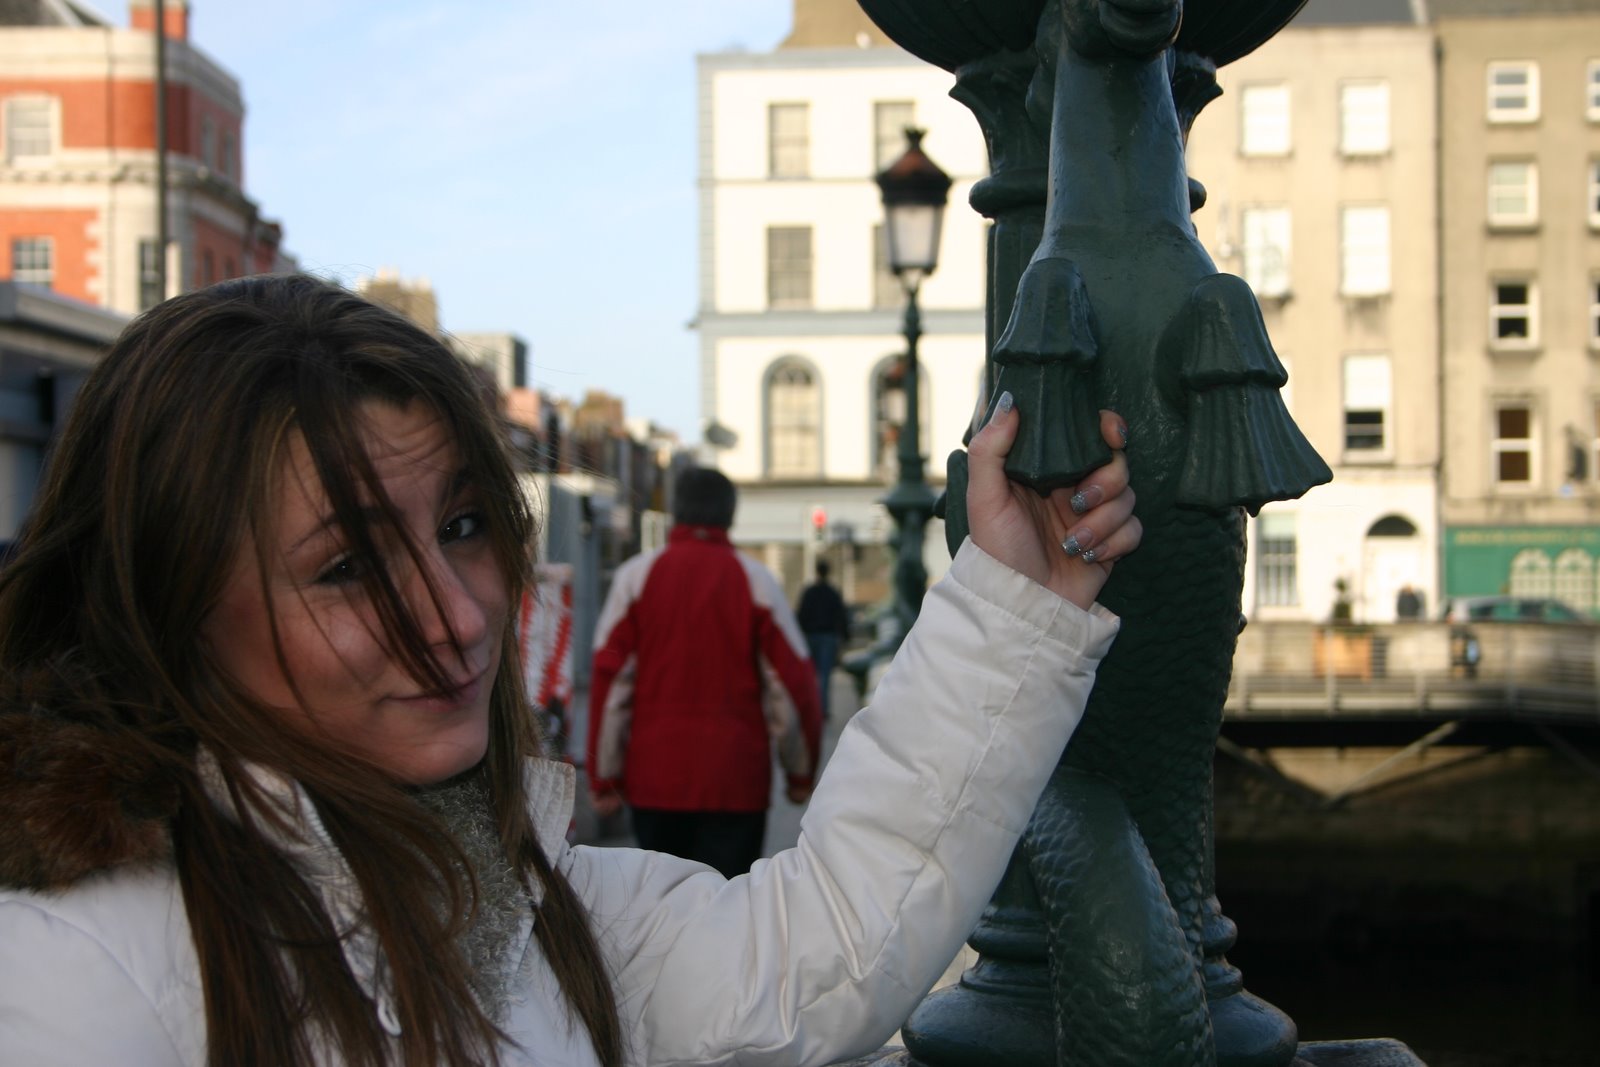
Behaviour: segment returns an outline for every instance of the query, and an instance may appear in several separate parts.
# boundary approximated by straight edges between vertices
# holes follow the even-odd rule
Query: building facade
[[[1256,619],[1392,621],[1401,589],[1412,587],[1432,616],[1449,596],[1504,592],[1557,598],[1600,614],[1600,0],[1311,0],[1291,24],[1261,48],[1218,72],[1224,94],[1198,116],[1188,147],[1190,171],[1210,192],[1195,227],[1221,270],[1243,276],[1257,292],[1272,341],[1291,375],[1286,397],[1296,420],[1336,473],[1332,484],[1264,509],[1251,523],[1244,607]],[[794,35],[773,53],[701,56],[702,400],[715,458],[742,486],[749,506],[736,533],[794,581],[818,548],[795,552],[816,512],[845,515],[859,543],[890,532],[874,502],[893,478],[894,375],[901,297],[873,259],[872,228],[882,218],[870,172],[889,156],[887,129],[905,115],[928,129],[928,153],[956,176],[939,272],[928,284],[926,447],[935,473],[968,427],[982,359],[983,221],[961,203],[987,166],[976,121],[946,97],[952,78],[897,51],[846,0],[796,0]],[[944,550],[930,538],[930,571],[937,575]]]
[[[293,267],[281,248],[282,231],[244,191],[243,105],[239,82],[189,41],[187,3],[171,0],[165,4],[165,91],[168,245],[161,249],[158,189],[157,70],[154,11],[148,0],[132,0],[129,28],[114,27],[87,7],[67,0],[13,0],[0,8],[0,264],[0,276],[126,313],[137,313],[169,295],[229,277]]]
[[[1189,171],[1209,190],[1206,205],[1194,215],[1198,234],[1222,271],[1245,277],[1256,293],[1273,343],[1290,376],[1285,395],[1292,415],[1336,476],[1298,500],[1271,504],[1251,521],[1244,608],[1253,619],[1323,619],[1339,614],[1357,621],[1393,621],[1399,591],[1408,585],[1428,599],[1439,586],[1435,549],[1438,539],[1439,391],[1436,174],[1436,105],[1432,32],[1407,0],[1368,3],[1356,15],[1343,0],[1312,0],[1292,23],[1258,50],[1218,71],[1223,94],[1199,115],[1188,143]]]
[[[791,38],[772,53],[724,53],[699,56],[701,239],[700,334],[703,429],[709,456],[741,488],[734,540],[757,553],[796,591],[819,552],[835,558],[847,598],[872,601],[886,594],[890,521],[880,502],[897,475],[896,440],[903,415],[904,293],[887,266],[882,237],[883,209],[873,176],[904,151],[907,125],[928,130],[922,147],[955,181],[945,219],[938,269],[919,290],[924,333],[919,344],[921,439],[932,483],[942,483],[946,455],[959,447],[978,401],[984,357],[984,220],[965,204],[972,184],[988,172],[984,141],[969,111],[949,98],[950,76],[889,45],[853,3],[800,1]],[[934,576],[949,566],[938,523],[928,533],[925,557]]]
[[[1600,229],[1600,0],[1433,0],[1438,42],[1441,115],[1443,430],[1443,583],[1447,594],[1553,596],[1591,614],[1600,610]]]

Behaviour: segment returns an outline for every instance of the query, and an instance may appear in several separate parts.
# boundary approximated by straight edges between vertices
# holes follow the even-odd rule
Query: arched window
[[[815,477],[821,475],[821,394],[819,376],[805,363],[795,357],[784,357],[768,371],[765,390],[767,438],[766,475],[775,478],[798,478]]]
[[[1368,537],[1410,537],[1417,534],[1417,527],[1410,521],[1402,516],[1394,515],[1388,515],[1376,521],[1367,532]]]
[[[1594,609],[1594,564],[1589,554],[1582,549],[1573,547],[1563,551],[1556,557],[1554,568],[1553,596],[1578,611],[1587,614]]]
[[[894,355],[881,360],[874,369],[871,382],[872,394],[872,471],[874,476],[885,481],[893,481],[899,473],[897,452],[900,430],[906,417],[905,362],[903,355]],[[924,456],[928,456],[930,437],[930,383],[926,367],[919,364],[918,371],[919,448]]]
[[[1513,559],[1510,566],[1509,595],[1525,597],[1552,597],[1552,570],[1550,557],[1543,551],[1535,549],[1523,549]]]

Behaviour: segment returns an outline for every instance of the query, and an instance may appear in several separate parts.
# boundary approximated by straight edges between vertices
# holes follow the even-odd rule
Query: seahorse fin
[[[1201,280],[1163,335],[1159,361],[1187,414],[1187,443],[1176,503],[1180,506],[1208,509],[1243,506],[1253,515],[1268,501],[1292,499],[1332,479],[1332,472],[1299,430],[1283,402],[1280,391],[1288,376],[1272,348],[1256,299],[1242,278],[1218,273]]]
[[[968,479],[968,455],[964,449],[956,449],[948,456],[946,488],[940,499],[944,502],[943,520],[947,547],[953,559],[970,531],[966,506]]]
[[[995,380],[985,421],[1002,391],[1010,391],[1022,416],[1018,438],[1006,460],[1007,475],[1042,494],[1073,485],[1110,458],[1110,450],[1101,437],[1093,374],[1098,351],[1088,293],[1080,273],[1069,258],[1047,257],[1033,260],[1020,279],[1011,318],[994,351]]]

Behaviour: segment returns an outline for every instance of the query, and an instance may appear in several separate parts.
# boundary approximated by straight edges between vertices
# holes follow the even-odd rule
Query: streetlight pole
[[[926,526],[934,511],[935,495],[927,483],[920,441],[920,372],[917,346],[922,333],[918,297],[921,281],[935,270],[943,214],[952,180],[921,150],[922,129],[906,128],[907,150],[876,178],[885,208],[889,263],[906,294],[903,332],[906,344],[903,378],[905,413],[897,442],[898,480],[883,502],[895,523],[894,613],[897,627],[892,641],[897,648],[917,617],[927,584],[927,572],[923,557]]]

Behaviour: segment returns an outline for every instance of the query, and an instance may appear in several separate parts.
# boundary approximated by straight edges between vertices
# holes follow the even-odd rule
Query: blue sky
[[[246,104],[245,159],[248,191],[286,228],[286,245],[306,269],[350,282],[383,266],[433,281],[446,330],[510,330],[531,346],[535,384],[575,399],[592,386],[623,395],[629,416],[649,417],[694,441],[699,437],[698,340],[686,326],[697,310],[695,54],[732,48],[768,51],[788,33],[790,0],[696,0],[678,5],[619,0],[598,4],[532,0],[343,0],[277,0],[269,5],[192,0],[192,41],[241,79]]]

